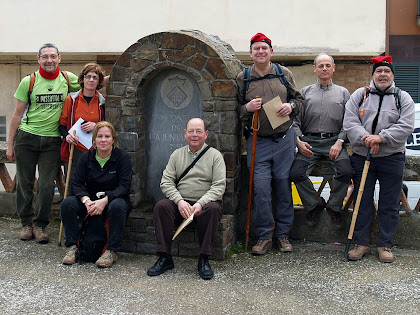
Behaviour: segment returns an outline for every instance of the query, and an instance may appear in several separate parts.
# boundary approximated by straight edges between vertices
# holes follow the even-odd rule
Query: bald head
[[[208,135],[208,131],[206,129],[205,123],[203,119],[199,118],[194,118],[190,120],[189,120],[184,131],[184,134],[187,142],[191,151],[191,152],[195,153],[196,152],[202,148]]]
[[[197,124],[201,124],[204,131],[205,129],[206,131],[206,125],[203,119],[199,118],[193,118],[189,120],[186,125],[186,129],[188,130],[189,125],[192,124],[196,125]]]
[[[331,64],[335,65],[334,64],[334,60],[332,56],[326,53],[323,52],[319,54],[315,57],[314,62],[315,67],[317,64],[317,62],[318,58],[322,56],[327,57],[331,60]]]

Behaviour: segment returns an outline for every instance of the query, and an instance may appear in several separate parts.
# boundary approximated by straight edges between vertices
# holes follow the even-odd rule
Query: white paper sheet
[[[82,124],[84,120],[81,118],[80,117],[77,121],[71,128],[68,132],[73,135],[73,131],[76,130],[76,136],[77,136],[80,143],[84,145],[87,149],[90,149],[92,146],[92,132],[87,133],[82,130],[81,128],[81,124]]]

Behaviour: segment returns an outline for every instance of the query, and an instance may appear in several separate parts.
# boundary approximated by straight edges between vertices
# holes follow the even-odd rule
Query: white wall
[[[183,29],[195,29],[218,36],[230,44],[240,54],[249,51],[249,38],[257,32],[262,32],[272,39],[275,52],[282,54],[290,53],[294,54],[327,51],[337,54],[355,54],[366,53],[374,55],[385,51],[385,34],[386,0],[325,0],[321,1],[309,0],[269,0],[261,1],[239,0],[156,0],[152,1],[136,0],[74,0],[70,1],[58,0],[43,1],[23,0],[0,0],[0,53],[34,53],[42,43],[53,42],[64,52],[120,53],[140,38],[156,32]]]

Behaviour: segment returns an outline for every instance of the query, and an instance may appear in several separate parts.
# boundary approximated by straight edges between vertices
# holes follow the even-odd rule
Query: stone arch
[[[115,125],[118,132],[120,146],[131,154],[133,162],[132,202],[135,207],[140,207],[143,203],[151,201],[148,195],[148,139],[148,98],[148,94],[155,80],[164,80],[166,76],[173,73],[190,78],[196,85],[196,89],[193,94],[199,93],[201,117],[207,122],[210,133],[207,142],[222,152],[227,166],[227,187],[224,199],[224,212],[228,214],[235,214],[239,201],[239,186],[238,182],[240,159],[240,125],[237,117],[236,106],[236,87],[235,78],[241,69],[240,62],[235,58],[233,49],[226,43],[214,36],[205,34],[199,31],[170,31],[152,34],[141,39],[127,48],[117,61],[112,70],[110,81],[107,87],[107,118]],[[169,156],[158,156],[164,160],[165,166]]]

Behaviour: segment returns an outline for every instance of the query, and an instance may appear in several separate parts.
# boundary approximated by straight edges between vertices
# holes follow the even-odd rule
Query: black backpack
[[[393,93],[385,93],[385,95],[394,95],[396,106],[399,112],[400,112],[401,108],[401,89],[397,87],[395,87]],[[370,94],[379,94],[376,92],[371,92],[371,90],[369,86],[365,86],[364,88],[364,92],[363,97],[360,101],[359,104],[359,108],[361,107],[363,103],[365,103]]]
[[[91,216],[87,215],[83,222],[79,232],[78,244],[77,245],[78,249],[76,254],[80,264],[88,262],[96,262],[99,258],[105,251],[107,246],[108,234],[107,224],[108,216],[107,214],[106,218],[102,215],[97,215]]]
[[[393,95],[395,99],[395,104],[400,115],[401,113],[401,89],[397,87],[396,86],[393,93],[387,93],[381,94],[384,95]],[[379,92],[372,92],[369,86],[365,86],[364,89],[364,93],[362,98],[358,104],[359,108],[365,103],[370,94],[376,94],[381,95]],[[381,111],[382,101],[380,101],[377,114],[376,115],[373,121],[372,126],[372,132],[375,133],[379,117],[380,111]],[[363,115],[363,113],[364,109],[362,107],[361,111],[361,115]]]

